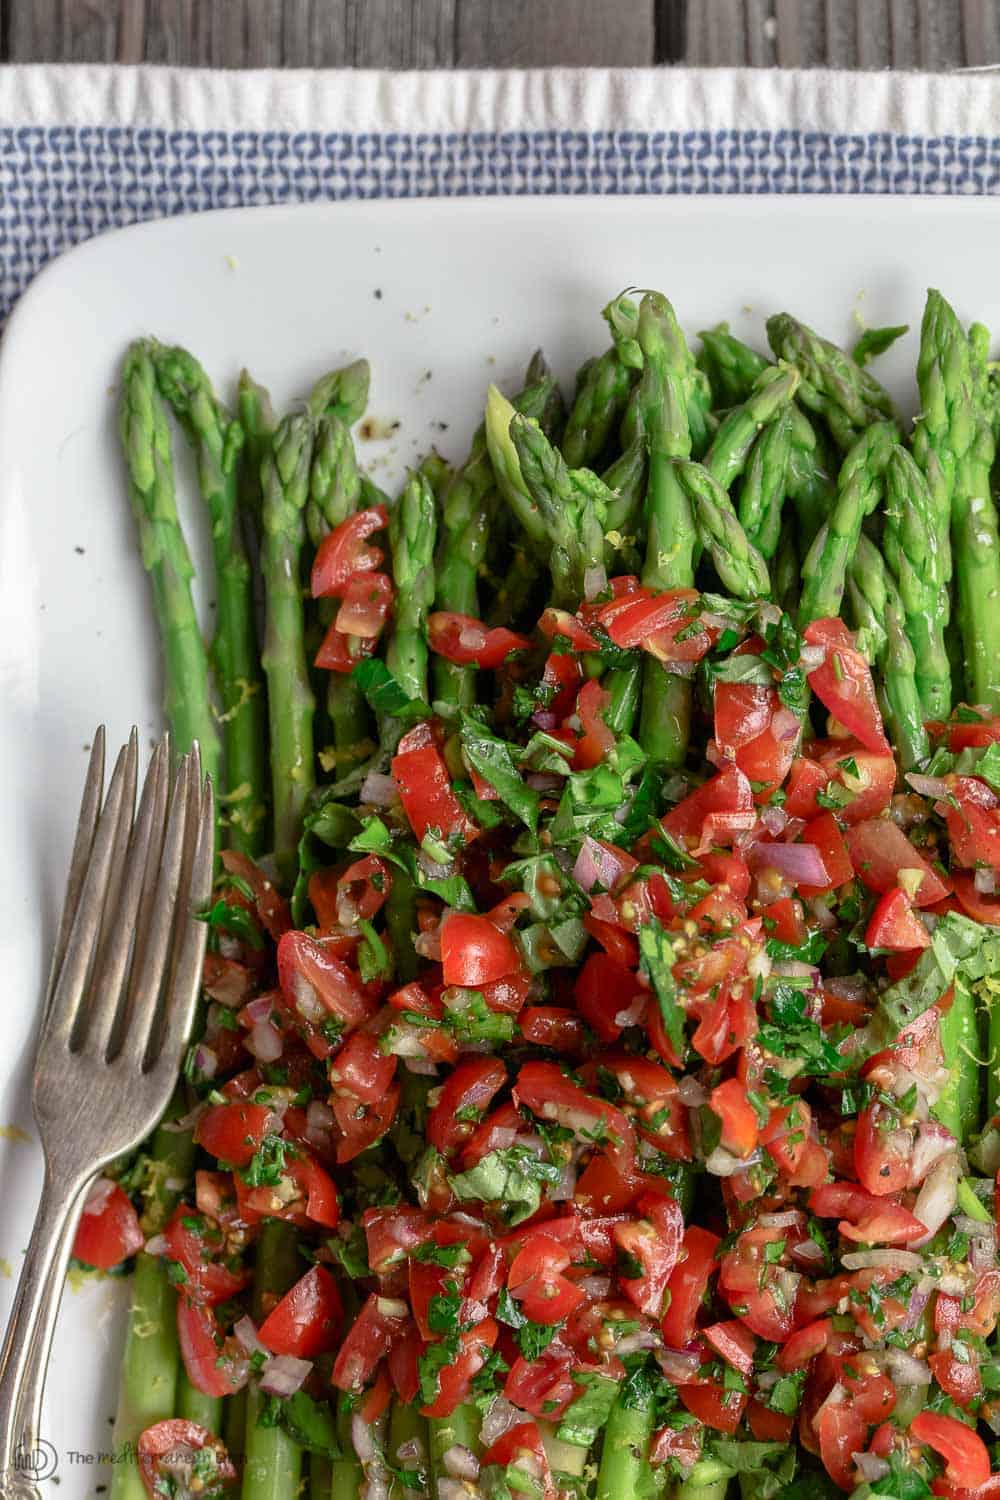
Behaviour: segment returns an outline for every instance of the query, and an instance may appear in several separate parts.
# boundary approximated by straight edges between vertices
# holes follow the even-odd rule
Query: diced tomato
[[[342,601],[334,622],[337,630],[348,637],[365,639],[377,639],[391,613],[395,592],[391,579],[384,573],[374,572],[353,577],[347,584],[342,595]]]
[[[759,1442],[775,1442],[786,1445],[791,1441],[794,1425],[793,1417],[772,1409],[751,1396],[746,1412],[746,1420],[754,1439]]]
[[[582,735],[575,745],[574,764],[578,769],[589,769],[601,763],[615,746],[615,735],[605,722],[604,715],[611,702],[611,695],[603,689],[597,679],[590,679],[581,688],[577,696],[576,710],[582,729]]]
[[[466,815],[454,793],[445,761],[435,745],[428,745],[399,752],[392,760],[392,771],[408,821],[419,843],[430,833],[438,840],[467,844],[476,834],[475,826]]]
[[[556,640],[559,636],[568,641],[574,650],[582,652],[599,650],[599,642],[586,628],[577,617],[564,610],[548,607],[543,612],[538,623],[540,632],[549,640]]]
[[[865,886],[877,892],[890,891],[900,884],[901,872],[913,872],[913,883],[917,887],[911,899],[917,907],[933,905],[947,895],[947,886],[897,825],[888,819],[879,818],[858,823],[847,830],[847,841],[855,871]]]
[[[854,1142],[854,1164],[859,1180],[867,1191],[878,1197],[899,1193],[907,1188],[913,1159],[914,1141],[913,1133],[902,1126],[895,1110],[877,1100],[862,1110],[858,1118]]]
[[[883,894],[875,908],[865,932],[865,944],[870,949],[881,949],[903,952],[922,949],[930,946],[930,935],[925,925],[916,914],[908,897],[904,891],[897,887]]]
[[[335,1093],[346,1095],[364,1104],[375,1104],[384,1098],[392,1083],[396,1072],[396,1058],[383,1052],[380,1047],[378,1037],[368,1032],[359,1031],[351,1034],[344,1046],[331,1058],[329,1065],[329,1079]]]
[[[983,1385],[978,1363],[966,1356],[960,1360],[949,1350],[931,1354],[928,1360],[933,1376],[944,1392],[960,1407],[967,1408],[982,1395]]]
[[[295,1146],[296,1154],[285,1161],[279,1185],[250,1187],[238,1172],[234,1178],[241,1217],[248,1223],[255,1223],[266,1217],[277,1217],[304,1227],[317,1224],[334,1229],[339,1221],[339,1202],[335,1186],[329,1175],[303,1147]]]
[[[248,1362],[235,1340],[224,1338],[214,1311],[208,1307],[191,1303],[186,1297],[179,1297],[177,1304],[177,1328],[179,1345],[187,1377],[195,1389],[208,1396],[221,1397],[232,1395],[246,1384],[249,1373]]]
[[[814,887],[799,886],[801,894],[807,898],[825,891],[838,888],[853,877],[853,867],[846,839],[833,814],[828,811],[823,811],[809,821],[802,833],[802,842],[813,845],[819,850],[828,878],[826,885]]]
[[[421,1408],[422,1414],[431,1417],[446,1417],[468,1396],[472,1381],[484,1364],[496,1342],[499,1330],[495,1321],[489,1317],[478,1321],[473,1328],[463,1330],[458,1334],[459,1348],[453,1359],[438,1372],[438,1393],[434,1401]]]
[[[145,1239],[136,1210],[120,1185],[100,1177],[89,1191],[75,1236],[72,1253],[75,1258],[98,1269],[110,1270],[144,1247]]]
[[[511,652],[531,648],[530,640],[503,627],[488,628],[480,620],[459,613],[438,611],[430,613],[427,624],[430,649],[452,662],[461,665],[473,665],[483,669],[494,669],[501,666]]]
[[[607,955],[629,970],[637,967],[639,958],[638,944],[633,935],[619,925],[616,910],[614,921],[608,920],[591,911],[582,917],[584,927],[605,951]],[[613,907],[614,903],[608,898],[609,905]]]
[[[274,1354],[310,1359],[332,1348],[336,1342],[343,1320],[343,1306],[335,1280],[324,1266],[315,1263],[295,1284],[276,1305],[261,1324],[258,1335],[262,1344]]]
[[[831,1479],[843,1490],[850,1491],[856,1487],[856,1469],[853,1454],[864,1449],[867,1425],[855,1404],[846,1397],[840,1401],[827,1400],[820,1411],[815,1424],[819,1441],[821,1459]]]
[[[714,685],[714,731],[716,744],[724,756],[731,757],[741,748],[756,739],[770,725],[775,699],[774,688],[764,685],[718,681]]]
[[[351,1161],[382,1138],[393,1123],[398,1109],[401,1092],[399,1084],[392,1084],[377,1098],[364,1103],[357,1095],[341,1088],[335,1091],[330,1103],[340,1134],[336,1148],[337,1163],[344,1164]]]
[[[476,1122],[472,1115],[483,1116],[494,1097],[507,1084],[507,1072],[502,1062],[495,1057],[473,1056],[463,1060],[446,1079],[437,1102],[428,1115],[426,1131],[429,1143],[444,1155],[452,1154],[470,1135]]]
[[[679,660],[683,659],[698,660],[708,648],[709,640],[706,630],[694,631],[689,641],[676,644],[676,636],[696,620],[700,597],[694,589],[674,589],[645,599],[639,594],[604,605],[598,612],[598,620],[615,644],[626,649],[637,647],[655,637],[661,659]],[[682,645],[699,654],[680,655]]]
[[[521,966],[521,960],[513,942],[487,917],[465,912],[451,911],[444,916],[440,930],[444,985],[477,988],[517,973]]]
[[[661,1315],[664,1294],[682,1248],[684,1225],[681,1209],[673,1198],[666,1197],[655,1200],[646,1199],[640,1204],[641,1216],[637,1222],[620,1224],[614,1227],[613,1237],[620,1250],[642,1267],[642,1274],[638,1277],[619,1275],[621,1288],[640,1310],[655,1318]]]
[[[583,678],[583,669],[578,657],[569,654],[553,653],[546,659],[540,683],[548,691],[550,698],[547,708],[535,712],[534,721],[555,734],[558,723],[571,713],[575,701],[577,689]],[[575,745],[575,739],[568,729],[564,732],[560,730],[558,735],[569,744]]]
[[[752,1377],[756,1340],[751,1330],[738,1320],[728,1320],[710,1325],[703,1330],[703,1337],[715,1352],[733,1368],[748,1379]]]
[[[261,1146],[266,1134],[275,1132],[276,1116],[268,1106],[259,1104],[233,1103],[209,1106],[195,1126],[194,1138],[209,1154],[228,1164],[239,1167],[247,1166]]]
[[[738,1078],[732,1078],[714,1088],[709,1097],[709,1107],[722,1121],[721,1144],[727,1150],[740,1157],[748,1156],[756,1148],[759,1131],[757,1115],[747,1096],[745,1087]]]
[[[636,1055],[613,1052],[602,1057],[600,1067],[613,1075],[626,1101],[627,1109],[640,1133],[663,1153],[677,1160],[690,1160],[691,1152],[686,1109],[680,1099],[676,1079],[658,1063]]]
[[[424,1348],[424,1342],[415,1326],[411,1323],[403,1334],[394,1338],[390,1346],[387,1361],[390,1378],[399,1399],[407,1405],[414,1404],[419,1394],[419,1358]]]
[[[554,1500],[556,1493],[545,1449],[539,1429],[534,1420],[512,1426],[486,1450],[481,1459],[481,1468],[496,1466],[506,1470],[510,1467],[524,1471],[524,1492],[536,1494],[535,1485],[540,1486],[542,1500]],[[517,1494],[519,1486],[512,1481],[509,1488]]]
[[[149,1500],[159,1500],[174,1492],[174,1476],[181,1463],[189,1462],[199,1477],[201,1500],[214,1500],[237,1481],[237,1473],[224,1444],[204,1427],[186,1419],[174,1418],[159,1422],[145,1429],[138,1438],[136,1456],[140,1476]],[[203,1459],[196,1456],[205,1453]]]
[[[589,955],[577,975],[575,987],[576,1004],[583,1018],[601,1041],[611,1043],[618,1040],[625,1026],[616,1019],[627,1011],[642,992],[643,988],[636,974],[608,953],[596,952]]]
[[[837,816],[842,823],[849,825],[873,818],[889,806],[895,788],[897,769],[894,755],[869,751],[855,742],[831,740],[823,747],[814,744],[813,751],[820,750],[820,763],[829,774],[831,784],[843,789],[837,804]],[[819,811],[818,805],[803,815],[809,818]]]
[[[748,1402],[748,1395],[734,1390],[726,1392],[721,1385],[711,1384],[683,1385],[677,1386],[677,1393],[686,1409],[701,1421],[706,1427],[732,1435],[739,1425]]]
[[[665,1344],[672,1348],[684,1348],[694,1336],[697,1323],[697,1315],[711,1277],[718,1268],[715,1257],[720,1241],[718,1236],[697,1225],[689,1225],[685,1231],[683,1242],[683,1253],[672,1273],[667,1285],[670,1299],[661,1322],[661,1329]]]
[[[392,1398],[392,1384],[390,1374],[383,1366],[378,1372],[374,1383],[362,1396],[355,1409],[363,1421],[369,1426],[373,1425],[385,1412]]]
[[[282,992],[291,1011],[309,1024],[322,1030],[324,1023],[331,1019],[343,1028],[358,1027],[371,1017],[375,1006],[362,987],[358,976],[333,950],[333,946],[326,939],[315,939],[300,931],[290,931],[279,941],[277,954],[278,974]]]
[[[1000,896],[982,893],[976,890],[974,876],[970,873],[953,870],[950,877],[957,899],[965,913],[974,920],[992,926],[1000,926]]]
[[[963,1422],[942,1413],[924,1410],[918,1413],[910,1425],[910,1435],[917,1441],[928,1445],[945,1460],[945,1478],[952,1484],[963,1488],[978,1489],[989,1481],[991,1473],[988,1450],[979,1435]]]
[[[521,1012],[519,1022],[521,1034],[525,1041],[575,1056],[582,1054],[586,1047],[586,1029],[582,1018],[569,1008],[553,1006],[527,1007]]]
[[[823,664],[807,674],[810,687],[829,712],[866,748],[877,753],[890,751],[877,701],[870,669],[864,657],[857,649],[850,633],[839,618],[811,621],[802,635],[808,645],[821,647],[827,652]]]
[[[965,867],[987,866],[994,869],[1000,868],[1000,800],[995,791],[983,781],[971,776],[949,775],[946,780],[951,798],[957,806],[945,803],[944,808],[953,862]]]
[[[785,1371],[795,1370],[806,1365],[826,1348],[832,1329],[832,1324],[828,1318],[819,1318],[796,1330],[778,1352],[777,1361],[779,1368]]]
[[[381,1274],[402,1262],[413,1248],[424,1243],[430,1238],[432,1226],[429,1216],[421,1209],[403,1205],[393,1207],[367,1209],[361,1218],[365,1234],[369,1264],[374,1274]]]
[[[340,1390],[358,1393],[369,1383],[383,1357],[388,1353],[394,1341],[402,1337],[406,1331],[408,1322],[405,1304],[373,1294],[368,1297],[360,1313],[346,1333],[333,1366],[330,1382]]]
[[[810,819],[816,817],[820,811],[816,798],[817,793],[825,788],[830,778],[829,771],[817,762],[807,757],[799,756],[793,762],[790,770],[784,810],[792,817]]]
[[[828,1182],[814,1189],[809,1198],[810,1209],[820,1217],[842,1217],[838,1227],[844,1237],[863,1243],[901,1245],[926,1235],[925,1226],[901,1205],[889,1202],[853,1184]]]
[[[756,821],[752,790],[748,778],[736,766],[727,766],[688,795],[661,820],[664,831],[676,838],[700,838],[699,848],[706,851],[713,843],[730,844],[737,833],[749,831]]]
[[[580,1391],[580,1387],[574,1384],[570,1372],[573,1361],[572,1351],[559,1344],[550,1344],[537,1359],[529,1361],[520,1355],[513,1361],[503,1389],[504,1397],[519,1408],[535,1416],[557,1420]]]
[[[556,1122],[574,1131],[576,1135],[591,1144],[598,1141],[619,1169],[630,1173],[635,1157],[635,1140],[632,1128],[625,1115],[612,1105],[585,1092],[567,1078],[556,1064],[545,1062],[528,1062],[520,1070],[513,1091],[514,1102],[527,1108],[542,1119]]]
[[[345,928],[355,927],[360,920],[371,921],[384,905],[392,889],[392,870],[389,864],[377,855],[368,855],[352,863],[338,878],[336,910],[338,923]]]
[[[356,575],[373,571],[379,567],[383,555],[380,549],[365,545],[366,539],[374,533],[385,529],[388,523],[388,513],[384,505],[354,513],[325,537],[318,548],[312,567],[310,586],[313,598],[341,596],[346,586]]]
[[[768,937],[792,947],[798,947],[806,943],[807,933],[802,904],[799,900],[789,897],[782,897],[768,905],[764,912],[764,928]]]
[[[649,1456],[651,1464],[675,1463],[683,1470],[689,1470],[702,1456],[703,1430],[699,1423],[690,1423],[680,1427],[665,1426],[654,1433],[651,1443]]]
[[[351,674],[359,662],[373,655],[377,641],[377,636],[364,637],[346,634],[339,629],[337,623],[332,622],[313,659],[313,665],[318,669],[346,675]]]
[[[561,1242],[544,1233],[544,1224],[539,1232],[532,1234],[512,1262],[508,1276],[510,1294],[520,1303],[525,1316],[536,1322],[557,1323],[569,1316],[585,1299],[586,1294],[573,1282],[562,1274],[570,1263],[570,1255]]]
[[[716,887],[724,886],[736,901],[745,901],[750,889],[750,872],[745,859],[734,853],[718,850],[704,853],[698,857],[698,870],[693,873],[693,878],[703,878]]]
[[[181,1284],[183,1293],[189,1300],[205,1305],[214,1305],[230,1299],[248,1283],[250,1273],[241,1269],[231,1270],[223,1261],[224,1237],[218,1225],[210,1219],[195,1214],[189,1206],[181,1203],[175,1210],[164,1231],[167,1258],[182,1269],[183,1277]]]

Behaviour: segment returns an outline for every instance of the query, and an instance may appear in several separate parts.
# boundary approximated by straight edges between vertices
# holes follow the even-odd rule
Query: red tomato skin
[[[574,1056],[583,1056],[587,1045],[585,1025],[581,1017],[567,1007],[547,1006],[527,1007],[521,1012],[519,1022],[521,1034],[525,1041]]]
[[[877,753],[885,753],[890,751],[875,693],[874,683],[866,660],[857,649],[850,633],[839,619],[811,621],[802,635],[807,644],[827,648],[827,657],[823,664],[807,675],[810,687],[829,712],[867,749]]]
[[[375,1006],[363,989],[358,976],[335,952],[335,943],[329,940],[312,938],[306,933],[293,930],[284,935],[278,945],[277,958],[279,983],[287,1005],[295,1016],[301,1016],[315,1026],[320,1013],[316,1006],[347,1028],[359,1026],[370,1018]]]
[[[969,776],[949,775],[946,779],[951,796],[958,805],[945,804],[945,814],[953,863],[967,867],[982,865],[997,869],[1000,864],[1000,801],[993,789],[980,779]]]
[[[748,1379],[752,1377],[756,1339],[751,1330],[738,1320],[729,1320],[711,1325],[704,1330],[704,1336],[709,1345],[729,1364]]]
[[[274,1120],[273,1112],[265,1105],[234,1103],[210,1106],[200,1118],[195,1129],[194,1140],[208,1152],[220,1160],[237,1167],[248,1166],[263,1141],[268,1127]]]
[[[713,1089],[709,1097],[709,1106],[722,1122],[721,1144],[728,1150],[739,1157],[749,1156],[758,1143],[759,1128],[756,1112],[747,1097],[744,1085],[736,1078],[731,1078]]]
[[[87,1265],[104,1270],[110,1270],[143,1248],[145,1239],[136,1210],[119,1184],[112,1184],[98,1212],[88,1211],[86,1204],[80,1218],[73,1244],[73,1256]]]
[[[453,1362],[439,1372],[439,1394],[434,1401],[421,1408],[422,1414],[429,1417],[446,1417],[467,1397],[472,1381],[481,1368],[497,1340],[499,1329],[495,1321],[488,1316],[474,1327],[459,1334],[459,1351]]]
[[[566,1078],[556,1064],[545,1062],[528,1062],[521,1067],[513,1091],[513,1097],[516,1104],[525,1106],[543,1119],[578,1121],[581,1116],[586,1117],[592,1129],[599,1124],[607,1138],[603,1148],[620,1171],[631,1172],[635,1158],[635,1137],[631,1124],[622,1112],[605,1101],[588,1094]],[[571,1123],[570,1128],[579,1129],[578,1123]]]
[[[136,1455],[141,1480],[150,1500],[162,1500],[164,1492],[163,1479],[159,1466],[160,1461],[185,1448],[197,1452],[210,1446],[216,1450],[216,1466],[212,1485],[201,1492],[207,1497],[212,1497],[234,1484],[237,1478],[236,1470],[224,1445],[205,1428],[187,1419],[175,1418],[162,1421],[145,1429],[138,1439]]]
[[[847,841],[855,871],[861,880],[868,888],[880,893],[895,889],[901,868],[921,871],[922,878],[912,902],[919,907],[933,905],[947,895],[947,886],[898,826],[887,819],[880,818],[857,823],[847,830]]]
[[[475,825],[469,820],[454,794],[446,764],[440,752],[433,743],[398,753],[392,760],[391,768],[408,821],[418,842],[433,828],[441,837],[467,843],[477,835]]]
[[[977,891],[975,887],[973,873],[953,870],[950,877],[959,903],[964,912],[974,920],[993,926],[1000,926],[1000,899]]]
[[[344,1337],[332,1370],[331,1383],[338,1389],[359,1394],[369,1382],[376,1369],[395,1341],[401,1338],[412,1325],[409,1319],[380,1312],[378,1295],[372,1292]]]
[[[855,1488],[856,1467],[852,1456],[854,1452],[863,1450],[866,1436],[866,1423],[854,1404],[846,1399],[838,1405],[827,1403],[823,1408],[816,1422],[818,1433],[821,1459],[831,1479],[842,1489],[849,1492]]]
[[[258,1332],[259,1340],[273,1353],[311,1360],[334,1346],[343,1322],[343,1306],[335,1280],[329,1271],[320,1264],[315,1264],[293,1286],[266,1317]]]
[[[388,511],[381,505],[354,514],[329,533],[320,544],[313,563],[310,584],[312,596],[317,598],[341,595],[345,587],[356,574],[375,570],[382,561],[382,552],[378,549],[364,545],[366,538],[375,532],[384,530],[388,523]]]
[[[472,665],[489,670],[501,666],[511,652],[531,648],[530,640],[503,627],[487,628],[480,620],[456,612],[436,611],[428,616],[428,640],[431,650],[457,665]]]
[[[620,1038],[623,1028],[614,1018],[627,1010],[643,989],[636,974],[617,959],[604,952],[596,952],[589,955],[577,975],[575,987],[576,1005],[583,1018],[601,1041],[611,1044]]]
[[[720,1240],[718,1236],[697,1225],[691,1225],[686,1229],[683,1242],[685,1254],[674,1268],[667,1285],[670,1302],[660,1324],[666,1346],[677,1349],[686,1346],[694,1336],[698,1309],[711,1276],[717,1269],[715,1256]]]
[[[678,1386],[677,1391],[685,1408],[701,1421],[706,1427],[731,1435],[736,1432],[748,1402],[747,1395],[733,1391],[727,1392],[715,1384]]]
[[[666,1197],[654,1202],[642,1200],[642,1217],[638,1222],[616,1225],[612,1232],[617,1245],[642,1265],[643,1273],[639,1278],[618,1276],[621,1288],[641,1311],[654,1318],[660,1317],[665,1292],[682,1247],[684,1230],[683,1216],[677,1201]]]
[[[946,1461],[945,1478],[952,1484],[963,1488],[978,1489],[990,1480],[990,1462],[988,1450],[979,1435],[963,1423],[942,1413],[925,1411],[918,1412],[910,1426],[910,1435],[919,1442],[926,1443]]]
[[[601,763],[615,746],[615,735],[606,723],[603,716],[611,702],[611,696],[600,685],[596,679],[590,679],[581,688],[577,696],[576,711],[581,723],[582,735],[575,745],[574,764],[577,769],[590,769]]]
[[[179,1204],[164,1231],[168,1259],[181,1267],[184,1273],[183,1294],[188,1300],[209,1306],[228,1300],[244,1287],[250,1278],[248,1271],[235,1272],[213,1259],[210,1252],[213,1247],[222,1248],[222,1235],[216,1232],[214,1238],[187,1227],[186,1221],[193,1217],[191,1208],[184,1204]]]
[[[802,842],[813,845],[819,849],[828,877],[828,884],[820,887],[800,887],[800,891],[807,898],[825,891],[838,888],[853,877],[853,868],[847,842],[832,812],[823,810],[808,822],[802,833]]]
[[[497,981],[518,972],[521,962],[515,945],[488,917],[464,912],[451,911],[445,915],[440,930],[444,985],[474,988]]]
[[[180,1349],[187,1377],[195,1389],[208,1396],[223,1397],[233,1394],[246,1383],[248,1373],[245,1366],[238,1373],[224,1356],[220,1358],[221,1335],[215,1313],[209,1308],[193,1304],[181,1296],[177,1303],[177,1327]]]
[[[507,1084],[507,1073],[504,1066],[496,1057],[477,1056],[464,1059],[446,1079],[438,1101],[430,1111],[427,1121],[427,1139],[443,1155],[450,1155],[468,1138],[474,1127],[472,1122],[455,1119],[457,1112],[475,1109],[484,1115],[495,1095]]]
[[[927,929],[916,914],[908,897],[904,891],[897,887],[882,895],[873,912],[865,933],[864,942],[869,949],[883,949],[898,952],[911,952],[929,947],[931,939]]]
[[[751,1397],[746,1412],[746,1419],[754,1439],[759,1442],[775,1442],[787,1444],[791,1441],[794,1428],[794,1418],[773,1410]]]

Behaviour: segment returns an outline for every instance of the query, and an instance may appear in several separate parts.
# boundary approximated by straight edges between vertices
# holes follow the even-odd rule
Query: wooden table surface
[[[280,66],[449,67],[576,65],[638,65],[679,62],[700,65],[883,67],[934,69],[1000,64],[1000,0],[0,0],[0,61],[88,61],[236,67]]]

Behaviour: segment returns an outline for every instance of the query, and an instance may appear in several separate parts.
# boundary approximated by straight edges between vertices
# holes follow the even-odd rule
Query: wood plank
[[[963,65],[965,59],[962,44],[961,15],[961,0],[918,0],[918,38],[919,68],[930,71],[946,71]]]
[[[776,45],[777,25],[772,12],[771,0],[744,0],[744,24],[746,40],[746,61],[752,66],[774,66],[776,59]]]
[[[62,6],[61,23],[56,41],[57,49],[53,56],[64,62],[98,62],[116,58],[117,52],[120,5],[119,0],[72,0]]]
[[[152,63],[197,66],[208,66],[210,62],[210,49],[204,29],[194,30],[191,0],[145,0],[146,16],[145,21],[146,43],[144,61]]]
[[[659,63],[684,62],[687,51],[687,23],[688,9],[687,0],[655,0],[654,17],[654,62]]]
[[[58,61],[61,36],[61,9],[60,0],[12,0],[8,31],[9,60],[13,62]]]
[[[834,0],[828,0],[825,17],[824,56],[824,65],[833,68],[855,68],[858,64],[858,15],[855,7],[850,4],[839,4]]]
[[[964,65],[973,67],[1000,64],[1000,13],[992,0],[961,0],[961,25]]]
[[[137,64],[143,61],[145,54],[146,28],[146,13],[145,0],[123,0],[116,58],[118,62],[125,64]]]
[[[888,0],[854,0],[857,22],[857,66],[866,69],[879,69],[888,67],[890,61]]]
[[[456,65],[465,67],[542,66],[626,66],[650,64],[655,56],[654,0],[619,0],[613,5],[604,0],[462,0],[457,17]]]

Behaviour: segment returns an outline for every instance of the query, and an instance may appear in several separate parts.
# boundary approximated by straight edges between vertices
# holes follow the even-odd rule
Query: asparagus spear
[[[835,490],[832,465],[828,465],[826,448],[809,417],[794,404],[789,410],[790,436],[788,491],[795,507],[799,531],[798,544],[803,553],[811,545],[831,506]]]
[[[117,1411],[113,1433],[113,1450],[123,1458],[112,1467],[111,1500],[145,1500],[145,1490],[135,1461],[131,1461],[139,1435],[150,1425],[175,1415],[180,1364],[176,1327],[176,1293],[168,1278],[165,1260],[140,1251],[136,1259]],[[145,1208],[140,1220],[147,1239],[162,1232],[181,1194],[170,1184],[188,1180],[194,1167],[195,1151],[192,1132],[166,1128],[187,1112],[186,1102],[180,1090],[152,1140]]]
[[[642,1387],[627,1381],[612,1407],[605,1429],[596,1489],[596,1500],[628,1500],[646,1493],[649,1479],[648,1449],[653,1427],[653,1397]]]
[[[261,478],[261,465],[276,424],[276,420],[268,391],[254,380],[244,368],[239,377],[237,404],[238,419],[244,434],[244,441],[239,457],[239,473],[240,501],[245,513],[259,522],[262,501]]]
[[[767,563],[748,539],[726,492],[703,465],[687,460],[676,465],[679,480],[691,504],[699,535],[725,588],[736,597],[747,600],[767,597],[771,591]]]
[[[352,437],[345,421],[331,409],[316,424],[309,482],[309,497],[305,509],[306,528],[311,545],[317,549],[325,537],[358,509],[361,496],[361,485]],[[349,674],[330,672],[326,685],[326,707],[332,733],[337,778],[347,774],[363,760],[371,750],[367,705],[357,685]],[[319,615],[324,627],[331,623],[338,607],[335,601],[322,600]]]
[[[200,363],[183,348],[152,344],[151,350],[159,388],[173,409],[196,456],[200,493],[210,516],[216,588],[216,627],[209,652],[221,701],[226,773],[224,800],[232,847],[253,855],[263,848],[266,820],[267,765],[265,731],[266,711],[256,638],[251,567],[241,529],[238,458],[244,440],[242,427],[222,408]]]
[[[387,666],[411,699],[427,699],[427,667],[426,620],[435,595],[434,552],[436,536],[436,509],[433,491],[425,477],[418,473],[411,476],[399,500],[390,513],[389,533],[391,541],[394,579],[397,591],[395,625],[386,653]]]
[[[592,467],[605,451],[612,433],[620,421],[634,383],[634,373],[623,364],[616,348],[612,347],[599,357],[584,366],[560,446],[566,463],[572,468]]]
[[[906,631],[916,656],[916,681],[926,718],[946,719],[951,707],[950,669],[944,635],[947,612],[947,529],[942,533],[937,526],[933,496],[921,470],[906,449],[895,446],[886,469],[886,499],[883,544],[886,561],[898,580],[905,615]]]
[[[790,411],[784,409],[776,420],[764,428],[753,445],[740,489],[738,515],[749,540],[767,561],[773,557],[778,548],[781,537],[782,512],[788,488],[793,422]]]
[[[545,528],[550,546],[549,565],[552,576],[554,603],[575,608],[583,597],[598,591],[591,587],[595,572],[601,573],[598,589],[603,585],[604,524],[608,492],[598,477],[587,470],[569,470],[557,449],[550,444],[540,429],[516,412],[510,424],[510,438],[517,456],[519,471],[532,503]]]
[[[143,565],[150,576],[165,665],[166,687],[165,709],[175,755],[183,754],[195,740],[199,741],[203,768],[219,786],[221,747],[210,697],[207,655],[190,594],[193,569],[177,515],[170,434],[165,406],[157,389],[154,365],[148,340],[131,344],[123,365],[119,413],[121,441],[127,468],[129,496],[138,530]]]
[[[768,339],[775,356],[797,366],[802,376],[798,398],[804,406],[824,419],[838,445],[846,453],[870,424],[894,416],[891,400],[878,381],[845,352],[787,313],[780,313],[769,318],[766,324]]]
[[[335,417],[348,427],[359,421],[367,406],[370,386],[370,367],[367,359],[360,359],[350,364],[324,373],[315,384],[307,400],[307,413],[316,420],[325,413]]]
[[[264,1404],[259,1388],[252,1384],[247,1391],[245,1456],[241,1500],[294,1500],[298,1491],[302,1467],[302,1450],[280,1425],[263,1425],[260,1419]],[[282,1220],[268,1219],[263,1223],[257,1244],[253,1291],[253,1317],[258,1324],[296,1280],[301,1272],[296,1226]]]
[[[837,497],[828,520],[820,530],[803,563],[803,584],[799,615],[800,628],[815,619],[836,616],[839,612],[849,562],[857,546],[863,520],[876,509],[884,494],[884,473],[898,435],[891,423],[876,423],[864,431],[845,459],[839,475]]]
[[[731,410],[722,420],[704,460],[705,469],[723,489],[728,490],[743,471],[755,441],[765,427],[776,420],[793,398],[800,382],[799,373],[794,367],[768,364],[757,378],[745,402]]]
[[[917,659],[904,628],[904,609],[897,585],[874,544],[862,532],[849,571],[846,591],[852,620],[858,632],[858,644],[873,665],[881,670],[879,693],[884,715],[889,725],[896,752],[904,769],[910,769],[929,756],[929,744],[923,721],[923,713],[916,677]]]
[[[281,873],[287,878],[293,873],[304,810],[314,784],[313,733],[314,701],[305,653],[304,618],[301,573],[301,554],[305,536],[304,512],[308,498],[315,423],[303,414],[282,419],[262,463],[262,529],[261,568],[266,592],[265,641],[262,662],[268,685],[275,856]]]
[[[771,565],[772,585],[772,597],[784,612],[794,617],[798,604],[800,580],[800,560],[795,538],[787,525],[782,531],[778,549]]]
[[[478,576],[485,557],[491,519],[487,502],[495,484],[484,432],[481,428],[475,435],[469,457],[445,489],[441,504],[439,549],[437,558],[435,608],[479,617]],[[474,668],[460,666],[435,656],[433,666],[434,700],[468,708],[475,700],[476,680]]]
[[[746,400],[755,382],[769,364],[763,356],[730,333],[728,324],[722,323],[714,328],[698,333],[703,345],[697,362],[708,377],[714,402],[717,407],[734,406]]]
[[[996,449],[988,396],[985,363],[978,357],[972,359],[970,397],[972,440],[957,461],[951,511],[952,543],[956,578],[957,616],[963,642],[966,684],[973,701],[994,712],[1000,709],[1000,633],[997,629],[997,610],[1000,605],[1000,533],[996,506],[991,489],[991,475]]]

